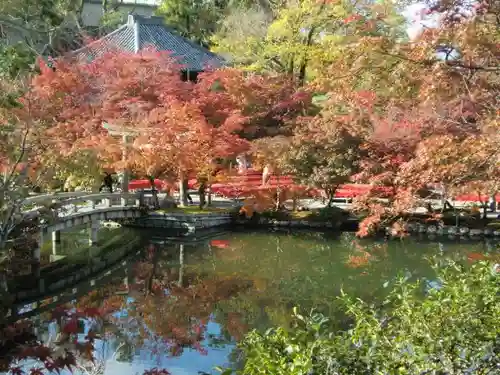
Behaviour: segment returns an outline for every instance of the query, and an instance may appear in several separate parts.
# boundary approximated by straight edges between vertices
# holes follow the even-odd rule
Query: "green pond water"
[[[132,236],[141,236],[140,254],[125,261],[123,271],[105,282],[96,282],[94,290],[87,294],[78,296],[69,306],[85,311],[99,308],[105,317],[105,323],[97,325],[103,339],[96,345],[96,356],[103,364],[105,374],[135,374],[152,367],[166,368],[174,375],[216,373],[213,368],[218,365],[236,366],[240,358],[235,344],[251,329],[263,330],[273,326],[290,324],[292,307],[297,306],[305,311],[315,308],[336,319],[338,306],[337,297],[341,290],[359,298],[376,302],[382,299],[387,290],[383,285],[401,275],[414,279],[423,277],[430,282],[436,277],[428,259],[453,259],[469,263],[484,258],[499,260],[500,247],[498,242],[437,242],[424,239],[386,240],[359,240],[351,233],[330,234],[319,232],[227,232],[212,234],[195,242],[185,239],[167,238],[165,233],[151,232],[133,232],[127,229],[103,230],[108,241],[118,238],[125,241]],[[36,318],[41,338],[46,341],[57,332],[50,312],[44,312]],[[85,233],[73,234],[73,242],[66,242],[64,253],[71,257],[71,247],[84,242]],[[90,318],[86,323],[86,330],[93,325]]]

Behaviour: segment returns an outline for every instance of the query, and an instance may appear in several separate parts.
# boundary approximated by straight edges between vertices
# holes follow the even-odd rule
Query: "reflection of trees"
[[[251,327],[266,327],[269,322],[277,324],[285,323],[292,307],[298,305],[305,309],[315,308],[331,315],[337,310],[336,296],[340,293],[341,287],[346,292],[368,301],[379,299],[385,295],[384,282],[393,280],[403,271],[407,276],[433,278],[434,272],[429,265],[428,257],[440,255],[440,245],[434,242],[420,242],[410,239],[404,241],[370,240],[360,240],[350,233],[342,233],[340,238],[331,238],[320,232],[300,233],[260,233],[239,233],[222,237],[230,245],[223,248],[213,249],[215,257],[200,256],[196,271],[201,273],[205,272],[222,276],[237,274],[253,281],[253,287],[243,293],[235,300],[223,301],[218,304],[221,323],[227,312],[241,313],[244,323]],[[445,250],[441,256],[459,259],[466,259],[466,253],[475,247],[478,251],[483,252],[482,245],[470,243],[462,245],[444,243],[441,247]]]
[[[128,284],[129,296],[133,297],[133,301],[127,303],[125,296],[118,294],[123,288],[119,280],[112,284],[94,291],[79,299],[77,306],[79,311],[106,313],[108,325],[104,330],[113,331],[115,336],[121,333],[121,345],[117,353],[117,358],[131,358],[138,348],[147,348],[153,352],[180,355],[186,347],[194,348],[203,353],[206,349],[202,348],[202,342],[208,339],[208,345],[215,346],[226,344],[232,337],[241,338],[246,331],[238,314],[227,313],[224,322],[226,335],[212,335],[207,333],[207,325],[219,302],[234,298],[251,287],[253,282],[233,276],[220,277],[204,273],[200,274],[182,266],[182,258],[178,261],[179,251],[178,246],[163,252],[150,245],[145,253],[144,259],[136,263]],[[109,313],[119,311],[121,316],[111,317]]]
[[[178,285],[180,273],[170,272],[163,274],[160,269],[155,279],[152,294],[145,295],[141,293],[137,295],[133,308],[129,310],[129,314],[144,324],[144,328],[140,330],[143,341],[155,339],[162,339],[172,355],[179,355],[187,346],[203,351],[200,344],[206,338],[206,327],[212,313],[215,309],[215,305],[220,301],[232,298],[250,287],[248,281],[235,278],[214,278],[185,274],[186,279],[191,279],[190,284],[183,286]],[[220,338],[212,337],[214,344],[220,341]],[[229,325],[235,324],[235,320],[229,319]]]
[[[433,278],[433,273],[425,257],[433,255],[463,259],[480,259],[484,252],[481,244],[452,245],[411,241],[374,241],[360,240],[349,234],[343,234],[338,238],[332,239],[319,232],[286,234],[277,232],[272,234],[246,233],[231,234],[220,237],[225,246],[189,245],[168,245],[161,250],[156,244],[148,246],[143,256],[130,271],[127,283],[121,278],[80,298],[75,305],[66,305],[64,309],[75,307],[77,312],[83,316],[100,318],[104,322],[98,331],[102,336],[115,338],[117,345],[115,359],[122,361],[131,361],[138,350],[148,348],[152,353],[179,355],[188,347],[197,349],[203,354],[206,349],[201,345],[220,346],[242,338],[248,329],[255,328],[263,330],[271,326],[287,326],[290,322],[290,310],[296,305],[308,310],[314,307],[332,317],[337,317],[336,299],[341,287],[348,293],[366,300],[379,298],[385,281],[393,280],[400,271],[409,269],[415,276]],[[211,334],[206,330],[209,321],[220,323],[222,334]],[[238,351],[232,353],[234,362],[238,362]],[[352,262],[357,257],[364,257],[362,262]],[[116,312],[121,312],[121,316],[111,316]],[[133,301],[127,301],[127,297],[133,297]]]

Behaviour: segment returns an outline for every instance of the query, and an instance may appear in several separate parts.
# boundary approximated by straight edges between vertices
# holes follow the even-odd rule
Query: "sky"
[[[424,3],[414,3],[416,4],[409,5],[402,13],[408,22],[407,32],[410,39],[413,40],[420,35],[424,28],[436,27],[439,22],[439,17],[436,15],[425,15],[424,11],[428,8]]]
[[[134,355],[132,363],[119,361],[115,357],[115,351],[116,343],[111,340],[107,341],[95,339],[95,357],[98,362],[104,361],[104,375],[142,375],[145,370],[149,370],[155,368],[168,370],[173,375],[196,375],[200,372],[204,372],[210,374],[218,374],[214,369],[215,366],[229,366],[228,360],[229,356],[234,349],[236,345],[225,345],[219,348],[212,348],[208,347],[208,340],[202,341],[202,347],[206,349],[208,354],[204,355],[193,349],[185,349],[181,355],[177,357],[173,357],[162,353],[153,354],[147,344]],[[212,335],[220,337],[221,331],[220,325],[214,322],[208,322],[206,336]],[[31,368],[41,367],[36,361],[30,360],[20,362],[19,364],[27,375]],[[87,333],[91,326],[91,322],[85,320],[85,326],[84,333],[79,334],[78,340],[83,343]],[[57,331],[55,322],[49,324],[48,331],[48,335],[54,337]],[[60,372],[60,375],[64,375],[87,374],[81,371],[76,371],[72,372],[65,370]]]

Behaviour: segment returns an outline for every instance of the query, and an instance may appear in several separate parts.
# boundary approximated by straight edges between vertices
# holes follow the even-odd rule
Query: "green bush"
[[[272,329],[264,333],[250,332],[240,346],[246,358],[244,367],[237,373],[247,375],[265,374],[274,375],[341,375],[417,375],[500,374],[500,274],[488,263],[475,264],[467,269],[455,263],[450,263],[438,270],[438,287],[429,288],[423,282],[407,283],[404,278],[397,281],[381,306],[374,307],[360,300],[345,296],[340,297],[352,324],[343,331],[333,332],[327,318],[318,313],[304,318],[296,312],[293,327]]]
[[[349,213],[338,207],[334,206],[329,207],[327,206],[316,211],[310,216],[310,220],[316,221],[327,222],[339,222],[345,220],[349,215]]]
[[[290,214],[290,212],[282,210],[278,211],[272,210],[268,210],[258,214],[259,216],[260,217],[268,219],[283,220],[291,220],[292,218]]]

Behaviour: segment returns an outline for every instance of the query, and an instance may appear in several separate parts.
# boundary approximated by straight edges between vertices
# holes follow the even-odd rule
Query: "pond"
[[[319,232],[234,232],[210,233],[196,241],[167,238],[162,233],[142,232],[141,254],[124,262],[124,271],[102,283],[97,282],[91,292],[58,309],[40,314],[35,319],[40,337],[45,342],[54,342],[60,326],[54,320],[62,310],[74,308],[90,316],[98,314],[105,317],[103,325],[90,318],[84,320],[83,337],[90,328],[97,330],[100,339],[96,341],[96,362],[84,366],[100,366],[105,374],[141,374],[146,368],[166,368],[174,375],[215,374],[214,366],[237,366],[239,359],[236,343],[251,329],[263,330],[273,326],[290,324],[292,307],[297,306],[306,311],[315,308],[335,318],[338,302],[336,298],[342,290],[356,297],[376,302],[382,299],[388,285],[400,275],[411,279],[424,278],[430,283],[435,276],[429,260],[433,257],[472,262],[487,257],[498,257],[500,249],[499,243],[483,242],[432,242],[424,239],[386,240],[359,240],[351,233],[330,234]],[[118,235],[131,235],[127,229],[115,229]]]

